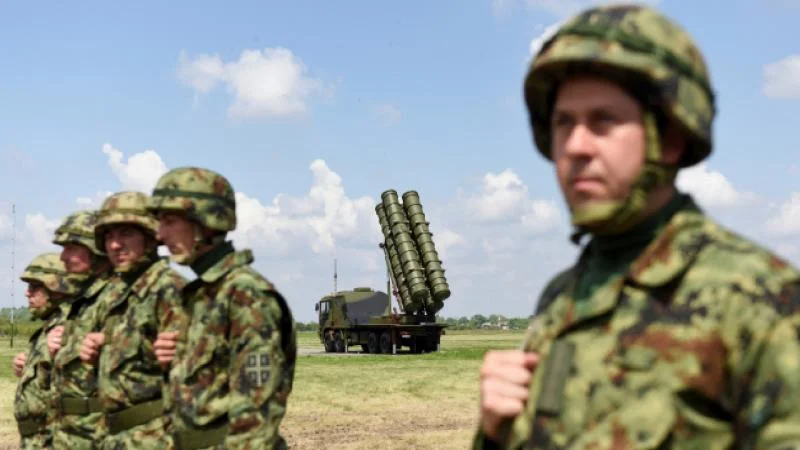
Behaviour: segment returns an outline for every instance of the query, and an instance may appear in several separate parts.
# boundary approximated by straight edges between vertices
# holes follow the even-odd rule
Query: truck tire
[[[379,353],[378,338],[375,333],[376,332],[370,332],[368,336],[368,343],[367,345],[368,353]]]
[[[336,334],[333,344],[334,351],[338,353],[344,353],[345,351],[345,343],[341,332],[340,332]]]
[[[412,345],[412,352],[416,354],[420,354],[424,352],[425,348],[425,343],[426,341],[422,338],[418,336],[414,336],[413,338]]]
[[[392,352],[391,337],[389,331],[384,331],[380,337],[380,349],[381,353],[387,354],[391,354]]]

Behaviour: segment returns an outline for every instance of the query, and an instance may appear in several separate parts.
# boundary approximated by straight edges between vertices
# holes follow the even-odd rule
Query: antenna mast
[[[16,227],[16,223],[15,204],[12,202],[12,240],[11,263],[11,298],[10,321],[11,330],[10,335],[10,346],[12,349],[14,344],[15,326],[14,316],[15,312],[15,305],[14,280],[16,272],[15,271],[15,249]]]
[[[337,259],[335,257],[334,262],[334,295],[337,295],[338,293],[337,279],[338,277],[337,263]]]

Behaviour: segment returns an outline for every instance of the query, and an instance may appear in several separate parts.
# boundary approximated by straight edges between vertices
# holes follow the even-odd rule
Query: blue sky
[[[456,0],[429,2],[311,2],[144,2],[120,6],[95,1],[76,5],[6,4],[0,20],[0,260],[0,304],[10,304],[10,202],[17,208],[17,272],[37,252],[56,248],[46,243],[60,218],[79,207],[97,206],[107,192],[149,188],[165,169],[185,165],[208,166],[226,175],[243,195],[239,203],[242,227],[233,238],[254,250],[258,267],[283,290],[300,321],[313,320],[313,301],[332,288],[331,261],[338,257],[341,288],[364,284],[385,287],[374,206],[384,189],[419,190],[454,292],[442,313],[451,317],[478,313],[529,314],[546,279],[573,260],[576,249],[567,242],[567,217],[550,168],[533,149],[521,98],[521,84],[532,41],[551,25],[590,2],[581,0]],[[718,2],[661,1],[656,5],[691,31],[705,53],[719,98],[715,155],[680,182],[690,191],[702,185],[701,203],[724,223],[800,263],[800,166],[795,128],[800,116],[800,3],[792,0],[758,0]],[[23,304],[22,286],[15,282],[15,303]]]

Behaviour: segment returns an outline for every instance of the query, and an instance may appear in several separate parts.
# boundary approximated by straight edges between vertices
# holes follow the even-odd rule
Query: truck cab
[[[318,313],[319,330],[323,329],[330,316],[331,302],[329,299],[324,299],[315,304],[315,309]]]

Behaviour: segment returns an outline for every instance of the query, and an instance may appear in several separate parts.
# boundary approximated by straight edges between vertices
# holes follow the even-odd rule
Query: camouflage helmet
[[[550,115],[555,94],[560,82],[569,75],[580,73],[591,73],[617,80],[641,83],[646,87],[649,102],[664,116],[673,119],[686,130],[688,141],[680,167],[691,166],[705,159],[712,152],[712,123],[716,112],[714,95],[707,66],[699,49],[688,33],[678,25],[654,9],[638,5],[597,6],[586,10],[564,23],[552,37],[545,41],[531,64],[524,83],[524,94],[536,145],[545,158],[550,159]]]
[[[98,217],[95,229],[95,240],[97,248],[105,248],[104,243],[104,235],[108,227],[119,224],[132,224],[140,226],[148,233],[155,237],[158,229],[158,223],[154,216],[147,210],[148,196],[144,193],[133,191],[123,191],[115,194],[107,198],[98,211]]]
[[[237,224],[236,213],[236,202],[233,188],[227,179],[220,174],[208,169],[193,167],[184,167],[171,170],[162,176],[158,181],[150,200],[149,209],[154,212],[163,211],[179,211],[185,213],[188,219],[196,221],[208,229],[224,232],[234,230]]]
[[[61,260],[59,253],[48,252],[39,255],[34,258],[25,269],[20,278],[23,281],[29,283],[38,282],[43,284],[49,291],[68,295],[72,296],[78,294],[81,288],[80,281],[86,277],[77,276],[70,274]]]
[[[94,233],[94,229],[97,222],[97,212],[86,210],[79,210],[67,216],[55,231],[55,236],[52,242],[57,245],[78,244],[88,248],[94,254],[98,256],[104,256],[105,252],[102,248],[97,246]]]

